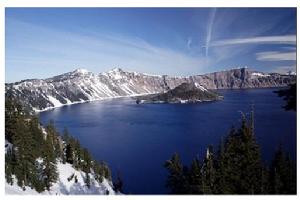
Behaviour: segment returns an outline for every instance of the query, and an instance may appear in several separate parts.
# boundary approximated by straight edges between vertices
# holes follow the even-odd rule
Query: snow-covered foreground
[[[39,194],[36,190],[30,188],[28,186],[24,192],[21,187],[18,186],[14,176],[14,183],[15,184],[11,185],[6,182],[5,187],[5,194],[18,194],[22,195],[27,194],[33,195],[32,194],[55,195],[74,195],[78,194],[87,195],[89,194],[94,195],[100,194],[101,195],[105,195],[109,194],[110,195],[119,194],[113,190],[111,181],[104,178],[102,183],[98,183],[95,179],[93,173],[90,173],[91,185],[89,189],[84,182],[85,177],[85,173],[79,170],[74,169],[71,164],[65,163],[67,164],[57,163],[57,170],[59,174],[59,178],[57,182],[53,184],[49,191],[45,191]],[[73,173],[77,177],[78,181],[76,184],[74,178],[68,182],[68,178],[72,176]]]

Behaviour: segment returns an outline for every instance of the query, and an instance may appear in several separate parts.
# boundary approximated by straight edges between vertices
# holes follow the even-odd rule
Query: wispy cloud
[[[48,70],[51,68],[56,67],[59,73],[62,70],[67,71],[79,66],[97,72],[105,71],[115,66],[122,67],[127,70],[138,71],[158,74],[187,75],[197,73],[201,73],[201,70],[205,70],[205,62],[203,57],[197,57],[189,55],[181,51],[174,50],[166,47],[157,46],[149,43],[141,38],[136,38],[126,37],[110,33],[103,33],[81,34],[46,28],[39,26],[14,20],[9,23],[18,30],[8,28],[7,37],[8,35],[6,54],[6,63],[7,69],[13,69],[18,66],[29,67],[36,70]],[[191,37],[186,44],[190,46],[192,41]],[[185,70],[188,65],[189,71]],[[14,36],[19,33],[18,37]],[[170,71],[175,72],[171,74]]]
[[[187,44],[186,45],[188,50],[191,50],[192,38],[190,36],[187,41]]]
[[[213,26],[216,13],[217,9],[215,8],[213,8],[210,13],[209,19],[207,27],[207,34],[206,39],[205,52],[206,58],[208,55],[208,53],[211,40]]]
[[[296,59],[296,52],[289,52],[271,51],[266,51],[268,52],[264,52],[256,53],[256,59],[260,61],[295,61]]]
[[[231,45],[250,44],[283,44],[296,45],[296,35],[283,35],[281,36],[266,36],[254,37],[242,38],[238,38],[232,39],[222,40],[211,42],[210,46],[226,46]]]

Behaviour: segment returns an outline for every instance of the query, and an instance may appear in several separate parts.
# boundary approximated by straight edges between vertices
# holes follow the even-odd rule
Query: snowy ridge
[[[79,68],[74,71],[77,73],[83,73],[81,74],[89,73],[89,71],[85,69],[83,69]]]
[[[43,111],[62,106],[110,98],[126,97],[147,94],[160,93],[174,88],[183,83],[194,83],[196,87],[202,90],[211,89],[229,89],[250,88],[273,87],[279,87],[286,86],[297,79],[295,76],[290,75],[270,74],[251,71],[247,68],[234,69],[226,71],[216,72],[208,74],[185,77],[172,77],[165,75],[151,75],[143,73],[123,71],[121,68],[115,68],[107,72],[96,74],[84,69],[80,69],[46,79],[31,79],[5,85],[6,94],[15,97],[23,102],[25,106],[37,112]]]

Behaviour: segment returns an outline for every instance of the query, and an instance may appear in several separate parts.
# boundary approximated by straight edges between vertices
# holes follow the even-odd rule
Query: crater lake
[[[51,118],[60,132],[66,127],[70,134],[77,138],[83,146],[89,149],[95,159],[105,161],[109,166],[115,179],[118,173],[123,181],[124,194],[166,194],[170,191],[165,187],[168,172],[163,166],[165,161],[171,157],[175,152],[179,153],[184,164],[190,164],[194,157],[204,158],[207,146],[211,144],[216,148],[220,142],[221,138],[227,136],[232,125],[239,126],[241,119],[241,112],[250,115],[252,104],[254,108],[255,124],[255,133],[257,141],[260,145],[263,158],[266,162],[270,162],[276,149],[281,143],[285,150],[289,152],[292,158],[296,160],[296,111],[285,111],[282,107],[286,102],[274,93],[279,88],[268,89],[221,90],[217,91],[225,98],[221,101],[200,103],[196,104],[136,104],[132,98],[122,98],[98,101],[67,106],[39,113],[40,119],[45,126]]]

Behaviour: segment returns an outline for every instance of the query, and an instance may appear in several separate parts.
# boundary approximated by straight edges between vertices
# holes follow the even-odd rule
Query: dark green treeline
[[[51,120],[45,128],[45,133],[43,130],[37,117],[26,111],[17,101],[7,98],[5,102],[5,139],[12,145],[6,146],[5,163],[5,174],[6,180],[9,184],[13,184],[13,177],[17,179],[17,184],[25,190],[25,186],[29,186],[39,192],[47,190],[58,180],[57,164],[58,162],[65,163],[70,163],[75,169],[82,170],[85,174],[85,182],[87,187],[90,187],[90,174],[92,169],[96,179],[100,184],[104,177],[111,180],[111,173],[108,167],[105,163],[93,160],[88,150],[80,146],[80,144],[78,140],[70,136],[67,130],[64,130],[63,136],[60,136]],[[69,181],[74,178],[74,181],[77,182],[77,176],[71,176]]]
[[[214,150],[211,146],[207,148],[206,156],[201,161],[197,158],[193,159],[190,166],[185,166],[181,163],[180,156],[176,153],[171,159],[166,161],[164,166],[169,172],[166,186],[169,188],[172,194],[296,194],[296,163],[292,161],[288,155],[284,152],[281,146],[278,149],[274,156],[273,160],[269,166],[264,163],[261,157],[260,148],[255,139],[253,112],[249,120],[242,114],[242,121],[239,128],[232,127],[227,137],[219,143],[218,150]]]

